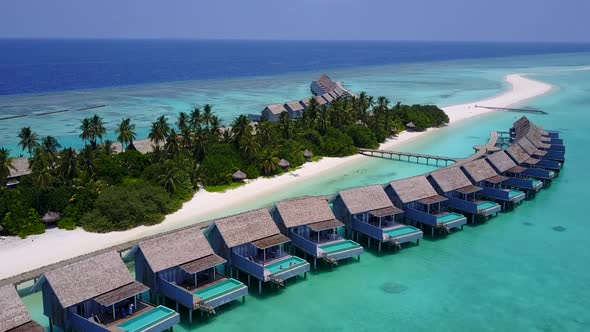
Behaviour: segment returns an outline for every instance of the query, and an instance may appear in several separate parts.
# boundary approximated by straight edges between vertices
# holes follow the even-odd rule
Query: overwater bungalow
[[[512,144],[504,151],[517,165],[522,167],[529,168],[525,171],[527,175],[545,181],[545,182],[550,181],[556,177],[557,173],[553,170],[544,168],[539,165],[540,160],[531,157],[517,144]]]
[[[542,137],[544,142],[559,145],[563,145],[563,141],[560,137],[559,132],[555,131],[547,130],[547,131],[531,122],[525,115],[514,122],[513,126],[510,130],[511,137],[515,140],[517,140],[524,136],[531,131],[535,132]]]
[[[326,93],[320,96],[325,99],[328,103],[331,103],[334,99],[330,94]]]
[[[541,142],[537,141],[533,137],[531,138],[535,141],[534,145],[527,137],[523,137],[516,141],[517,145],[518,144],[530,155],[535,158],[543,160],[555,161],[559,164],[565,163],[565,151],[550,151],[548,150],[550,146]],[[536,146],[540,146],[546,149],[540,149]]]
[[[308,108],[310,104],[310,98],[306,98],[299,101],[299,102],[304,109],[304,110]]]
[[[44,328],[34,321],[32,319],[29,313],[13,285],[6,285],[1,287],[0,288],[0,332],[45,332]]]
[[[48,317],[51,331],[54,325],[66,331],[91,332],[130,331],[165,331],[180,321],[179,314],[165,306],[154,306],[140,299],[140,294],[150,290],[147,286],[135,280],[115,250],[52,270],[43,274],[33,289],[41,288],[43,299],[43,312]]]
[[[526,174],[529,169],[516,164],[504,151],[499,151],[490,155],[485,158],[488,163],[492,166],[497,173],[508,178],[504,183],[508,186],[522,190],[524,190],[528,197],[533,197],[544,185],[543,181]]]
[[[498,203],[485,200],[479,195],[483,188],[472,184],[465,174],[461,171],[459,167],[448,167],[432,172],[428,177],[429,181],[437,191],[440,194],[448,198],[448,203],[449,207],[460,212],[465,215],[470,215],[473,223],[477,215],[484,220],[491,216],[496,215],[501,211],[501,207]]]
[[[506,150],[509,156],[515,160],[520,166],[536,168],[541,168],[553,171],[557,175],[562,166],[563,165],[559,162],[552,160],[543,159],[537,158],[531,155],[524,149],[522,144],[517,141],[512,143]],[[518,161],[515,156],[517,156],[521,156]],[[520,159],[524,160],[521,165]]]
[[[275,122],[279,121],[280,115],[281,113],[286,112],[288,113],[287,109],[281,104],[272,104],[265,107],[262,112],[262,117],[266,118],[268,121]]]
[[[179,304],[188,309],[189,313],[189,322],[192,322],[193,311],[198,310],[209,313],[214,311],[216,307],[246,296],[249,289],[242,283],[236,280],[225,276],[216,269],[226,263],[225,259],[215,254],[199,227],[192,227],[141,242],[134,247],[128,255],[135,257],[135,271],[137,280],[149,287],[152,297],[161,295],[176,302],[177,312]]]
[[[287,110],[291,118],[294,119],[299,118],[303,116],[303,112],[305,108],[299,101],[291,101],[285,104],[284,105],[285,109]]]
[[[419,225],[421,230],[425,224],[431,228],[431,234],[433,237],[436,229],[449,233],[451,229],[462,227],[467,223],[467,218],[463,215],[449,210],[448,201],[447,197],[439,195],[429,182],[425,176],[418,176],[410,178],[404,179],[391,182],[384,188],[390,199],[395,205],[404,209],[406,219],[411,221],[415,225]]]
[[[333,210],[336,217],[343,222],[353,238],[359,239],[359,234],[367,237],[369,249],[372,239],[378,242],[379,253],[383,243],[395,246],[400,248],[403,243],[416,241],[417,244],[423,236],[422,231],[416,228],[403,223],[403,219],[404,211],[399,208],[394,206],[381,185],[368,186],[341,191],[332,199]]]
[[[211,244],[215,252],[227,260],[231,275],[231,270],[236,270],[236,277],[242,271],[248,275],[248,286],[251,276],[259,280],[259,293],[262,293],[262,282],[270,282],[284,286],[284,281],[302,274],[305,275],[310,269],[310,264],[305,260],[287,253],[283,246],[291,241],[288,237],[282,234],[276,225],[267,209],[259,209],[216,220],[207,230]]]
[[[20,183],[19,179],[23,176],[30,175],[32,172],[29,162],[28,158],[25,157],[13,158],[11,162],[12,167],[9,170],[9,174],[7,177],[6,187],[14,187]]]
[[[292,245],[313,258],[313,267],[317,269],[317,260],[321,259],[332,265],[337,265],[337,261],[354,257],[360,257],[364,250],[358,243],[342,238],[338,233],[338,229],[345,226],[342,222],[336,219],[325,197],[303,197],[278,202],[270,212],[282,233],[290,237]]]
[[[312,81],[310,88],[313,94],[317,96],[321,95],[333,90],[337,87],[337,83],[333,81],[325,74],[323,74],[318,80],[314,81]]]
[[[335,100],[339,98],[338,94],[333,91],[329,91],[331,92],[328,92],[328,96],[329,95]]]
[[[505,207],[512,207],[519,203],[526,198],[526,194],[519,190],[508,187],[504,183],[508,178],[497,173],[488,162],[483,159],[479,159],[463,164],[461,168],[472,182],[474,184],[482,188],[480,195],[501,203],[504,211]]]

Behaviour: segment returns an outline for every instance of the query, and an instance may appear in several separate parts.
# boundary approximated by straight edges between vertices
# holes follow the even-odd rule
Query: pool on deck
[[[138,316],[133,318],[116,326],[124,331],[131,332],[136,332],[143,331],[148,328],[176,314],[176,312],[166,307],[158,306],[153,309],[149,311],[143,313]]]
[[[218,297],[244,287],[244,284],[232,278],[228,279],[205,288],[199,290],[193,293],[193,294],[197,296],[205,301]]]
[[[440,216],[437,217],[437,222],[444,223],[448,223],[454,221],[458,219],[465,218],[463,215],[456,213],[453,212]]]
[[[517,196],[523,194],[523,192],[518,190],[510,189],[509,192],[509,198],[512,198]]]
[[[393,229],[385,231],[385,234],[389,235],[391,237],[397,237],[417,232],[420,232],[420,230],[416,228],[409,226],[402,226],[404,227],[400,227]]]
[[[533,187],[535,187],[539,185],[539,184],[543,182],[541,180],[533,179],[532,178]]]
[[[477,207],[478,209],[479,210],[483,210],[491,208],[497,206],[498,204],[494,202],[486,201],[485,201],[478,203]]]
[[[345,241],[341,241],[321,246],[320,245],[320,249],[321,249],[327,253],[333,253],[347,250],[359,248],[360,246],[359,244],[353,241],[349,240],[343,240]]]
[[[299,266],[308,262],[298,257],[291,256],[288,258],[280,261],[264,266],[264,268],[274,274],[275,273],[285,271]]]

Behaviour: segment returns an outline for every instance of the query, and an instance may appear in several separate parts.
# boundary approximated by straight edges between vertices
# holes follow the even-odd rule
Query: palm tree
[[[210,131],[213,136],[217,138],[220,136],[221,132],[221,128],[222,120],[219,119],[217,115],[212,115],[210,121]]]
[[[268,175],[272,174],[277,168],[277,167],[279,160],[277,157],[273,157],[273,156],[267,153],[264,157],[261,163],[261,167],[263,174]]]
[[[193,134],[189,128],[187,127],[186,127],[181,130],[180,137],[180,144],[183,148],[188,149],[192,146],[193,142]]]
[[[173,155],[177,154],[180,150],[181,142],[180,144],[180,139],[173,128],[172,130],[171,128],[169,136],[167,137],[166,142],[164,148],[168,153]]]
[[[324,132],[330,127],[330,117],[329,110],[324,104],[318,114],[318,121],[317,119],[319,129]]]
[[[167,165],[165,168],[164,173],[158,176],[158,184],[165,188],[168,192],[172,194],[176,192],[177,185],[181,185],[181,181],[178,178],[176,173],[177,173],[176,169],[171,165]]]
[[[102,118],[95,114],[90,120],[92,131],[93,136],[92,137],[92,144],[95,149],[97,145],[96,139],[97,140],[98,139],[102,142],[103,137],[106,133],[106,129],[104,125],[103,120]]]
[[[49,153],[38,149],[35,154],[35,158],[32,159],[31,163],[32,177],[34,182],[39,188],[44,189],[49,187],[53,181],[52,167],[52,163],[51,158]]]
[[[203,125],[204,123],[206,129],[210,129],[209,128],[213,114],[212,107],[210,104],[206,104],[204,107],[203,118],[202,117]]]
[[[184,112],[180,112],[177,118],[177,120],[176,124],[179,131],[182,132],[186,129],[187,129],[189,125],[190,119],[188,114]]]
[[[38,136],[36,133],[32,131],[30,127],[23,127],[18,135],[20,139],[19,145],[22,147],[22,151],[27,150],[28,150],[29,156],[32,157],[32,151],[39,145],[38,140]]]
[[[77,161],[77,157],[76,152],[72,147],[65,149],[60,153],[59,159],[58,172],[60,177],[64,180],[72,180],[78,175],[79,171]]]
[[[129,144],[130,144],[134,141],[136,137],[135,128],[135,124],[132,124],[130,118],[125,118],[127,119],[123,119],[119,125],[114,131],[118,134],[117,138],[118,142],[120,142],[122,146],[122,151],[125,151]]]
[[[9,150],[2,147],[0,149],[0,185],[5,185],[6,181],[6,180],[10,175],[10,171],[11,169],[15,171],[16,171],[16,168],[12,165],[13,157],[10,157],[10,152]]]
[[[56,154],[59,148],[61,148],[61,145],[54,136],[46,136],[41,139],[41,145],[44,151],[51,154],[52,158]]]
[[[81,134],[79,136],[83,141],[85,146],[87,140],[91,140],[94,136],[93,134],[93,130],[91,122],[89,118],[84,118],[81,122],[81,124],[79,128],[81,130]]]
[[[196,107],[191,111],[190,118],[190,124],[192,129],[195,130],[201,128],[202,118],[202,114],[200,109]]]
[[[245,158],[249,160],[253,160],[258,153],[261,146],[259,142],[257,141],[255,136],[247,132],[242,137],[239,143],[240,150]]]
[[[256,125],[256,130],[257,134],[256,135],[259,139],[262,145],[266,147],[273,144],[276,140],[275,135],[274,125],[272,123],[268,122],[261,122]]]
[[[247,131],[251,131],[250,123],[250,119],[245,115],[241,115],[239,116],[233,120],[232,125],[232,131],[234,138],[235,141],[239,142],[239,139],[240,141],[242,135]]]
[[[156,120],[152,125],[149,135],[148,133],[148,138],[157,145],[159,143],[164,141],[168,135],[170,131],[170,127],[167,122],[167,118],[163,115]]]
[[[102,146],[103,149],[106,154],[109,155],[113,154],[115,152],[114,145],[113,147],[114,142],[112,140],[106,139],[108,140],[105,140]]]
[[[95,163],[96,155],[96,151],[91,148],[87,146],[81,150],[79,155],[78,157],[80,168],[86,173],[93,176],[96,170],[96,161]]]
[[[203,160],[207,152],[209,143],[209,135],[205,130],[201,129],[196,132],[193,137],[193,141],[194,155],[198,162],[199,161]]]
[[[232,130],[229,128],[224,128],[226,129],[221,132],[221,136],[220,141],[224,143],[228,143],[232,142],[234,138]]]
[[[293,131],[292,121],[290,115],[286,112],[282,112],[279,116],[279,123],[283,133],[283,137],[286,139],[290,139],[292,137]]]

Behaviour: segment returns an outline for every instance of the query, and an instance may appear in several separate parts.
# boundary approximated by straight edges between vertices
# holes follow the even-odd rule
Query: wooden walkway
[[[540,114],[548,114],[547,112],[540,110],[527,109],[511,108],[500,107],[486,106],[475,105],[475,107],[489,109],[499,111],[512,112],[519,113]]]
[[[488,141],[485,145],[478,145],[473,147],[475,153],[466,158],[461,158],[441,156],[426,154],[409,152],[391,151],[367,149],[359,149],[359,153],[366,156],[387,159],[402,161],[413,162],[420,164],[421,162],[427,165],[442,166],[443,162],[445,167],[450,165],[460,165],[470,161],[478,159],[490,153],[496,152],[500,150],[500,148],[496,147],[499,137],[498,132],[494,131],[490,133],[490,137]]]

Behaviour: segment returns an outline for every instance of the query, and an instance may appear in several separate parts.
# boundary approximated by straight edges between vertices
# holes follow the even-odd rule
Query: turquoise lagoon
[[[448,62],[352,69],[331,71],[333,77],[344,81],[353,91],[365,90],[371,94],[388,96],[392,101],[431,102],[445,105],[475,100],[496,94],[504,88],[503,75],[514,72],[533,73],[535,78],[552,83],[558,87],[553,93],[527,102],[521,106],[547,110],[549,115],[530,115],[532,120],[548,128],[560,130],[567,145],[567,164],[548,190],[542,190],[533,201],[526,201],[512,212],[504,213],[482,225],[469,226],[442,239],[425,238],[420,245],[379,256],[372,250],[366,251],[359,263],[354,260],[335,269],[315,272],[279,291],[267,287],[264,296],[250,295],[245,304],[235,303],[221,308],[215,317],[198,321],[188,327],[186,313],[182,312],[183,323],[174,331],[273,331],[278,327],[284,331],[504,331],[590,331],[590,278],[588,236],[590,230],[586,207],[590,182],[586,174],[590,159],[587,147],[590,143],[590,71],[577,71],[572,68],[590,64],[590,54],[565,55]],[[150,104],[188,107],[190,103],[178,100],[185,95],[203,96],[202,103],[211,102],[227,118],[241,112],[255,112],[265,103],[307,96],[308,81],[319,73],[304,73],[251,80],[252,88],[245,79],[228,82],[233,88],[215,92],[209,83],[190,83],[204,88],[179,90],[168,98],[139,96],[134,97],[143,106],[137,116],[149,120],[164,110]],[[226,214],[264,206],[287,197],[302,195],[327,194],[349,187],[380,183],[425,172],[434,167],[368,158],[360,163],[343,167],[304,185],[275,193],[244,206],[231,207]],[[465,156],[471,153],[472,146],[486,141],[490,130],[506,130],[519,115],[514,113],[496,113],[468,120],[412,142],[402,148],[426,153]],[[47,320],[42,314],[41,297],[38,293],[23,298],[36,320],[47,326]],[[109,109],[114,120],[122,116],[121,110]],[[152,86],[160,93],[166,85]],[[119,97],[131,104],[133,97]],[[63,117],[61,124],[72,123]],[[109,93],[124,95],[113,89]]]

